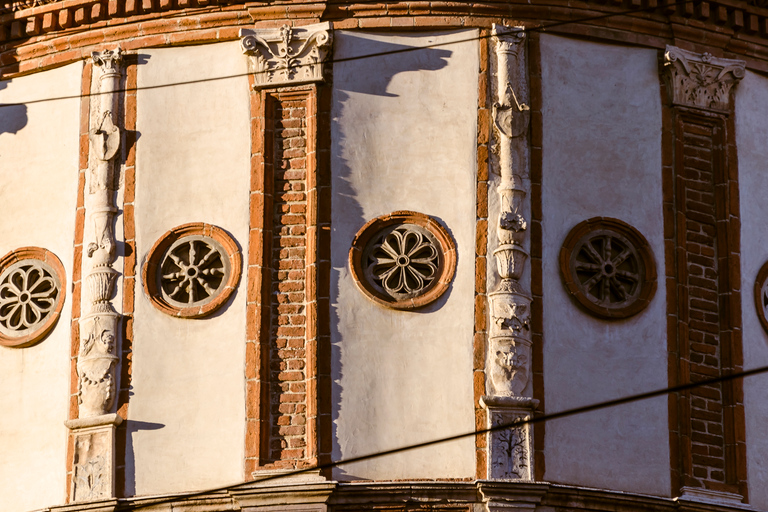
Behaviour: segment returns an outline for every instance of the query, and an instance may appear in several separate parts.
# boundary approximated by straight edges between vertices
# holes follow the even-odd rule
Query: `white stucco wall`
[[[142,264],[152,244],[169,229],[187,222],[207,222],[228,231],[243,249],[243,261],[247,263],[248,216],[250,157],[250,126],[246,62],[237,42],[212,45],[142,51],[138,72],[137,129],[140,133],[136,156],[136,220],[138,257]],[[178,319],[163,314],[152,306],[139,286],[136,291],[132,391],[128,412],[127,487],[138,495],[201,489],[243,481],[244,427],[245,277],[241,277],[238,289],[228,303],[210,318],[191,320]],[[240,75],[236,78],[149,89],[156,85],[232,75]]]
[[[768,258],[768,246],[766,242],[768,231],[765,221],[768,216],[768,174],[765,169],[768,158],[768,79],[747,71],[745,78],[738,85],[736,91],[736,136],[738,152],[741,229],[742,320],[743,328],[744,370],[768,365],[768,334],[763,330],[758,318],[754,301],[753,288],[758,271]],[[768,387],[768,375],[760,374],[743,379],[744,389],[749,495],[751,505],[758,509],[768,509],[768,488],[764,485],[768,478],[768,438],[765,434],[768,421],[768,402],[765,391]]]
[[[471,41],[379,57],[337,61],[354,57],[473,38],[476,30],[418,36],[335,32],[332,122],[332,183],[334,194],[332,209],[332,303],[334,459],[347,458],[474,430],[472,375],[473,302],[478,42]],[[415,210],[435,217],[451,232],[458,249],[458,266],[452,288],[436,303],[416,312],[393,311],[374,304],[355,287],[346,262],[353,236],[369,219],[397,210]],[[474,473],[474,439],[468,439],[341,467],[334,473],[337,479],[378,479],[472,477]]]
[[[57,325],[47,338],[35,346],[22,349],[0,348],[0,512],[19,512],[63,503],[65,495],[65,480],[67,432],[64,422],[67,418],[69,402],[71,291],[71,274],[73,266],[73,241],[78,179],[79,131],[79,99],[82,63],[7,81],[0,81],[0,256],[23,246],[36,246],[50,250],[61,260],[66,272],[66,299]],[[3,103],[17,103],[74,95],[73,99],[29,103],[26,107],[1,107]]]
[[[541,35],[543,106],[543,165],[542,174],[544,326],[544,374],[546,413],[667,387],[667,342],[666,338],[661,169],[661,111],[657,58],[655,50],[635,49]],[[669,496],[670,492],[670,469],[667,397],[654,399],[546,423],[546,479],[556,482]],[[649,307],[630,319],[615,321],[600,320],[579,309],[567,294],[560,278],[558,255],[567,233],[579,222],[595,216],[615,217],[631,224],[646,237],[654,253],[659,278],[657,292]]]

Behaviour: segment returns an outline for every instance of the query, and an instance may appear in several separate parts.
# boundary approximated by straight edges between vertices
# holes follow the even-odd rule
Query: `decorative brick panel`
[[[738,186],[732,102],[728,92],[743,74],[743,62],[710,58],[668,46],[664,62],[662,97],[668,102],[662,113],[662,147],[669,366],[669,385],[696,382],[742,370]],[[670,444],[673,493],[678,495],[702,489],[723,493],[724,497],[747,501],[743,393],[740,379],[697,388],[670,396]],[[718,82],[690,89],[688,83],[698,83],[696,73],[708,72],[711,67],[720,75],[725,93],[718,96],[707,91],[720,86]],[[684,67],[680,62],[696,62],[698,67]],[[680,94],[687,90],[695,91],[692,95]]]
[[[677,125],[676,153],[679,166],[676,171],[678,222],[678,266],[681,272],[679,302],[681,319],[687,319],[687,336],[683,343],[688,347],[681,355],[691,382],[719,376],[721,372],[721,318],[725,313],[720,306],[719,295],[717,244],[717,220],[723,217],[721,201],[716,201],[716,172],[721,168],[722,124],[719,119],[700,119],[680,115]],[[694,479],[697,487],[703,487],[705,482],[725,483],[725,450],[722,384],[693,388],[690,392],[687,414],[690,418],[691,474],[687,476]]]
[[[257,469],[289,469],[313,466],[330,454],[330,410],[325,410],[330,392],[329,303],[329,191],[327,176],[328,149],[318,150],[318,116],[329,125],[329,98],[324,88],[312,85],[275,90],[252,92],[253,136],[250,257],[248,279],[247,411],[246,460],[246,479]]]

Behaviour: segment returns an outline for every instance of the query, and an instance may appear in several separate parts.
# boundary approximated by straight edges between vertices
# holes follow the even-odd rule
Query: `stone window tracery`
[[[351,269],[357,285],[364,294],[379,304],[396,309],[411,309],[423,306],[435,300],[447,290],[455,270],[455,245],[445,229],[433,219],[423,214],[405,211],[400,211],[374,219],[361,228],[354,240],[349,256]]]
[[[65,274],[62,264],[54,254],[44,249],[27,247],[13,251],[0,260],[0,345],[19,348],[32,345],[42,340],[54,326],[59,317],[65,294]]]
[[[145,291],[155,307],[170,315],[189,318],[196,318],[208,315],[223,305],[233,292],[239,280],[241,261],[236,242],[225,232],[217,227],[201,223],[191,223],[174,228],[161,237],[150,250],[143,272]]]
[[[656,274],[654,260],[647,241],[637,230],[620,220],[607,218],[593,218],[579,224],[568,234],[560,252],[560,269],[565,286],[578,303],[594,315],[609,319],[625,318],[633,315],[645,308],[654,295],[656,286]]]

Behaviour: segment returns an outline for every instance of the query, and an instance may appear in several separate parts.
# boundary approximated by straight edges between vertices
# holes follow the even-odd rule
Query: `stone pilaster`
[[[537,403],[532,397],[530,379],[531,349],[530,308],[532,299],[529,276],[525,269],[530,244],[528,227],[529,209],[526,199],[530,186],[527,166],[529,109],[524,102],[528,93],[525,69],[525,34],[521,28],[494,25],[491,45],[495,54],[495,99],[493,114],[498,173],[491,217],[496,213],[495,240],[490,236],[492,253],[496,261],[495,271],[491,267],[489,281],[495,285],[489,295],[491,319],[486,369],[490,394],[480,401],[488,411],[488,428],[530,417]],[[533,480],[533,454],[532,430],[527,424],[489,433],[489,461],[487,478],[495,479]]]
[[[115,203],[117,192],[116,169],[122,131],[117,127],[122,54],[120,48],[92,53],[97,80],[97,98],[90,119],[90,151],[89,168],[86,180],[85,203],[86,227],[84,233],[84,245],[87,256],[83,263],[84,287],[81,302],[80,336],[77,366],[79,402],[79,418],[66,421],[74,440],[74,457],[70,499],[76,502],[108,499],[115,496],[114,476],[115,472],[115,428],[123,420],[114,413],[118,376],[121,316],[112,304],[119,272],[114,267],[116,256],[115,220],[118,210]]]

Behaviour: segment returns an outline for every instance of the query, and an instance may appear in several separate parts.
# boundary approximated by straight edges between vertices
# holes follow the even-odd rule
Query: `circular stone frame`
[[[584,221],[575,226],[567,235],[559,254],[560,272],[566,289],[579,305],[594,315],[606,319],[621,319],[630,317],[645,309],[654,297],[657,285],[657,278],[655,262],[652,251],[646,239],[637,229],[618,219],[603,217],[596,217]],[[638,264],[639,288],[626,305],[618,307],[608,307],[591,300],[582,290],[574,265],[575,252],[591,234],[600,232],[616,233],[617,238],[626,240],[633,246],[636,259]],[[611,274],[617,270],[610,270]]]
[[[446,229],[432,217],[421,213],[409,211],[395,211],[395,212],[377,217],[369,221],[357,232],[349,252],[349,264],[354,281],[363,294],[376,303],[389,308],[400,310],[410,310],[422,307],[436,300],[447,291],[455,273],[457,254],[455,243]],[[384,230],[399,225],[412,225],[420,227],[427,231],[439,245],[437,271],[431,283],[417,296],[410,298],[399,300],[382,293],[369,283],[362,261],[366,249],[371,241]]]
[[[766,318],[766,306],[763,302],[763,291],[765,287],[768,293],[768,261],[763,264],[758,272],[754,285],[754,299],[758,317],[763,328],[768,333],[768,318]]]
[[[35,345],[44,339],[54,327],[60,317],[66,295],[66,275],[64,267],[58,257],[48,250],[36,247],[23,247],[10,252],[0,259],[0,276],[12,265],[28,260],[37,260],[45,264],[47,268],[53,270],[53,277],[58,283],[58,292],[55,305],[45,321],[37,329],[23,336],[15,337],[0,333],[0,345],[15,348],[23,348]]]
[[[174,228],[167,232],[159,238],[149,251],[142,269],[142,280],[145,293],[155,307],[162,312],[172,316],[184,318],[200,318],[210,315],[224,304],[229,298],[237,287],[241,272],[241,256],[236,243],[233,238],[222,229],[215,226],[203,223],[189,223]],[[229,267],[229,274],[215,297],[205,303],[188,307],[180,307],[170,302],[164,297],[158,282],[158,275],[165,256],[172,246],[183,239],[193,237],[198,240],[202,238],[210,238],[224,250],[228,259]]]

